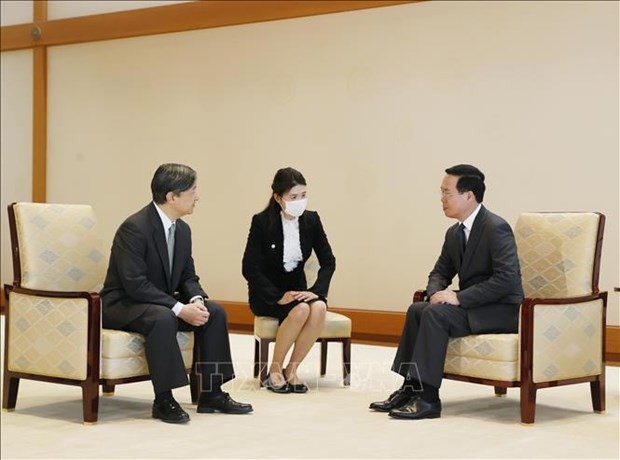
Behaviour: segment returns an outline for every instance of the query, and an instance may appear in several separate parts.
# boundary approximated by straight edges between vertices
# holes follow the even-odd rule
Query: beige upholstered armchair
[[[599,292],[598,282],[605,216],[594,212],[570,213],[521,213],[515,228],[525,299],[521,307],[519,334],[486,334],[450,339],[444,370],[444,378],[495,386],[496,395],[504,395],[508,387],[520,387],[521,423],[533,423],[535,419],[536,390],[561,385],[589,382],[593,409],[597,412],[605,411],[605,370],[604,353],[607,292]],[[416,291],[414,301],[424,300],[425,291]]]
[[[8,302],[6,310],[4,376],[2,407],[6,410],[15,410],[20,378],[81,386],[83,403],[83,419],[85,423],[97,422],[100,384],[105,393],[113,393],[115,384],[149,380],[148,370],[144,354],[144,339],[140,334],[101,329],[101,302],[98,292],[102,286],[108,259],[97,233],[96,219],[91,206],[83,205],[15,203],[8,206],[14,273],[14,284],[4,286]],[[180,332],[177,336],[192,383],[192,399],[196,401],[198,377],[191,373],[193,354],[193,334]]]

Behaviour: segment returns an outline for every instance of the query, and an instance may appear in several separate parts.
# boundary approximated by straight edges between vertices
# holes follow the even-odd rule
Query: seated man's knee
[[[225,321],[227,321],[227,314],[225,309],[217,303],[210,301],[206,301],[205,305],[209,312],[209,319],[221,318]]]
[[[148,314],[150,325],[149,330],[156,328],[160,330],[165,329],[176,332],[178,323],[177,315],[169,308],[162,306],[156,305],[150,307]]]
[[[444,322],[447,315],[449,315],[451,308],[457,308],[451,305],[443,304],[432,304],[422,312],[422,320],[425,321]]]
[[[408,308],[407,313],[407,317],[415,316],[418,317],[428,308],[429,304],[428,302],[418,302],[411,304]]]

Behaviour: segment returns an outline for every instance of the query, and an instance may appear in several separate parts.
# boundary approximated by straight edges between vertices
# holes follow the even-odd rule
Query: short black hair
[[[484,181],[486,176],[477,167],[467,164],[459,164],[446,169],[446,174],[459,177],[456,187],[459,193],[463,193],[469,191],[473,192],[477,202],[482,204],[486,187]]]
[[[166,202],[166,194],[171,191],[176,195],[191,188],[195,184],[197,175],[195,170],[188,166],[181,164],[171,163],[167,163],[159,166],[155,172],[151,182],[151,188],[153,201],[158,204],[162,204]]]

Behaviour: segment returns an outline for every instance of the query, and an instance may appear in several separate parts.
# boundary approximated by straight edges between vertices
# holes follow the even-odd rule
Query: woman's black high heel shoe
[[[283,373],[283,375],[286,381],[289,388],[289,392],[303,394],[301,393],[306,393],[309,389],[307,385],[303,383],[294,384],[290,383],[286,377],[286,369]]]
[[[283,384],[278,386],[273,383],[269,374],[267,378],[263,383],[263,386],[272,392],[281,394],[290,393],[291,391],[290,385],[287,382]]]

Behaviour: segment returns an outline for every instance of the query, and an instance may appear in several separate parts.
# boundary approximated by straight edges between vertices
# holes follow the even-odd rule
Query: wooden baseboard
[[[330,307],[330,311],[340,313],[352,319],[352,340],[357,343],[391,346],[397,346],[400,338],[405,317],[405,313],[387,311],[334,308]],[[246,302],[217,301],[228,312],[229,328],[232,332],[243,333],[252,333],[254,317]],[[606,327],[606,337],[605,356],[607,365],[620,366],[620,326],[611,325]]]
[[[606,328],[606,333],[605,356],[607,364],[616,366],[620,366],[620,326],[612,325],[608,325]]]

